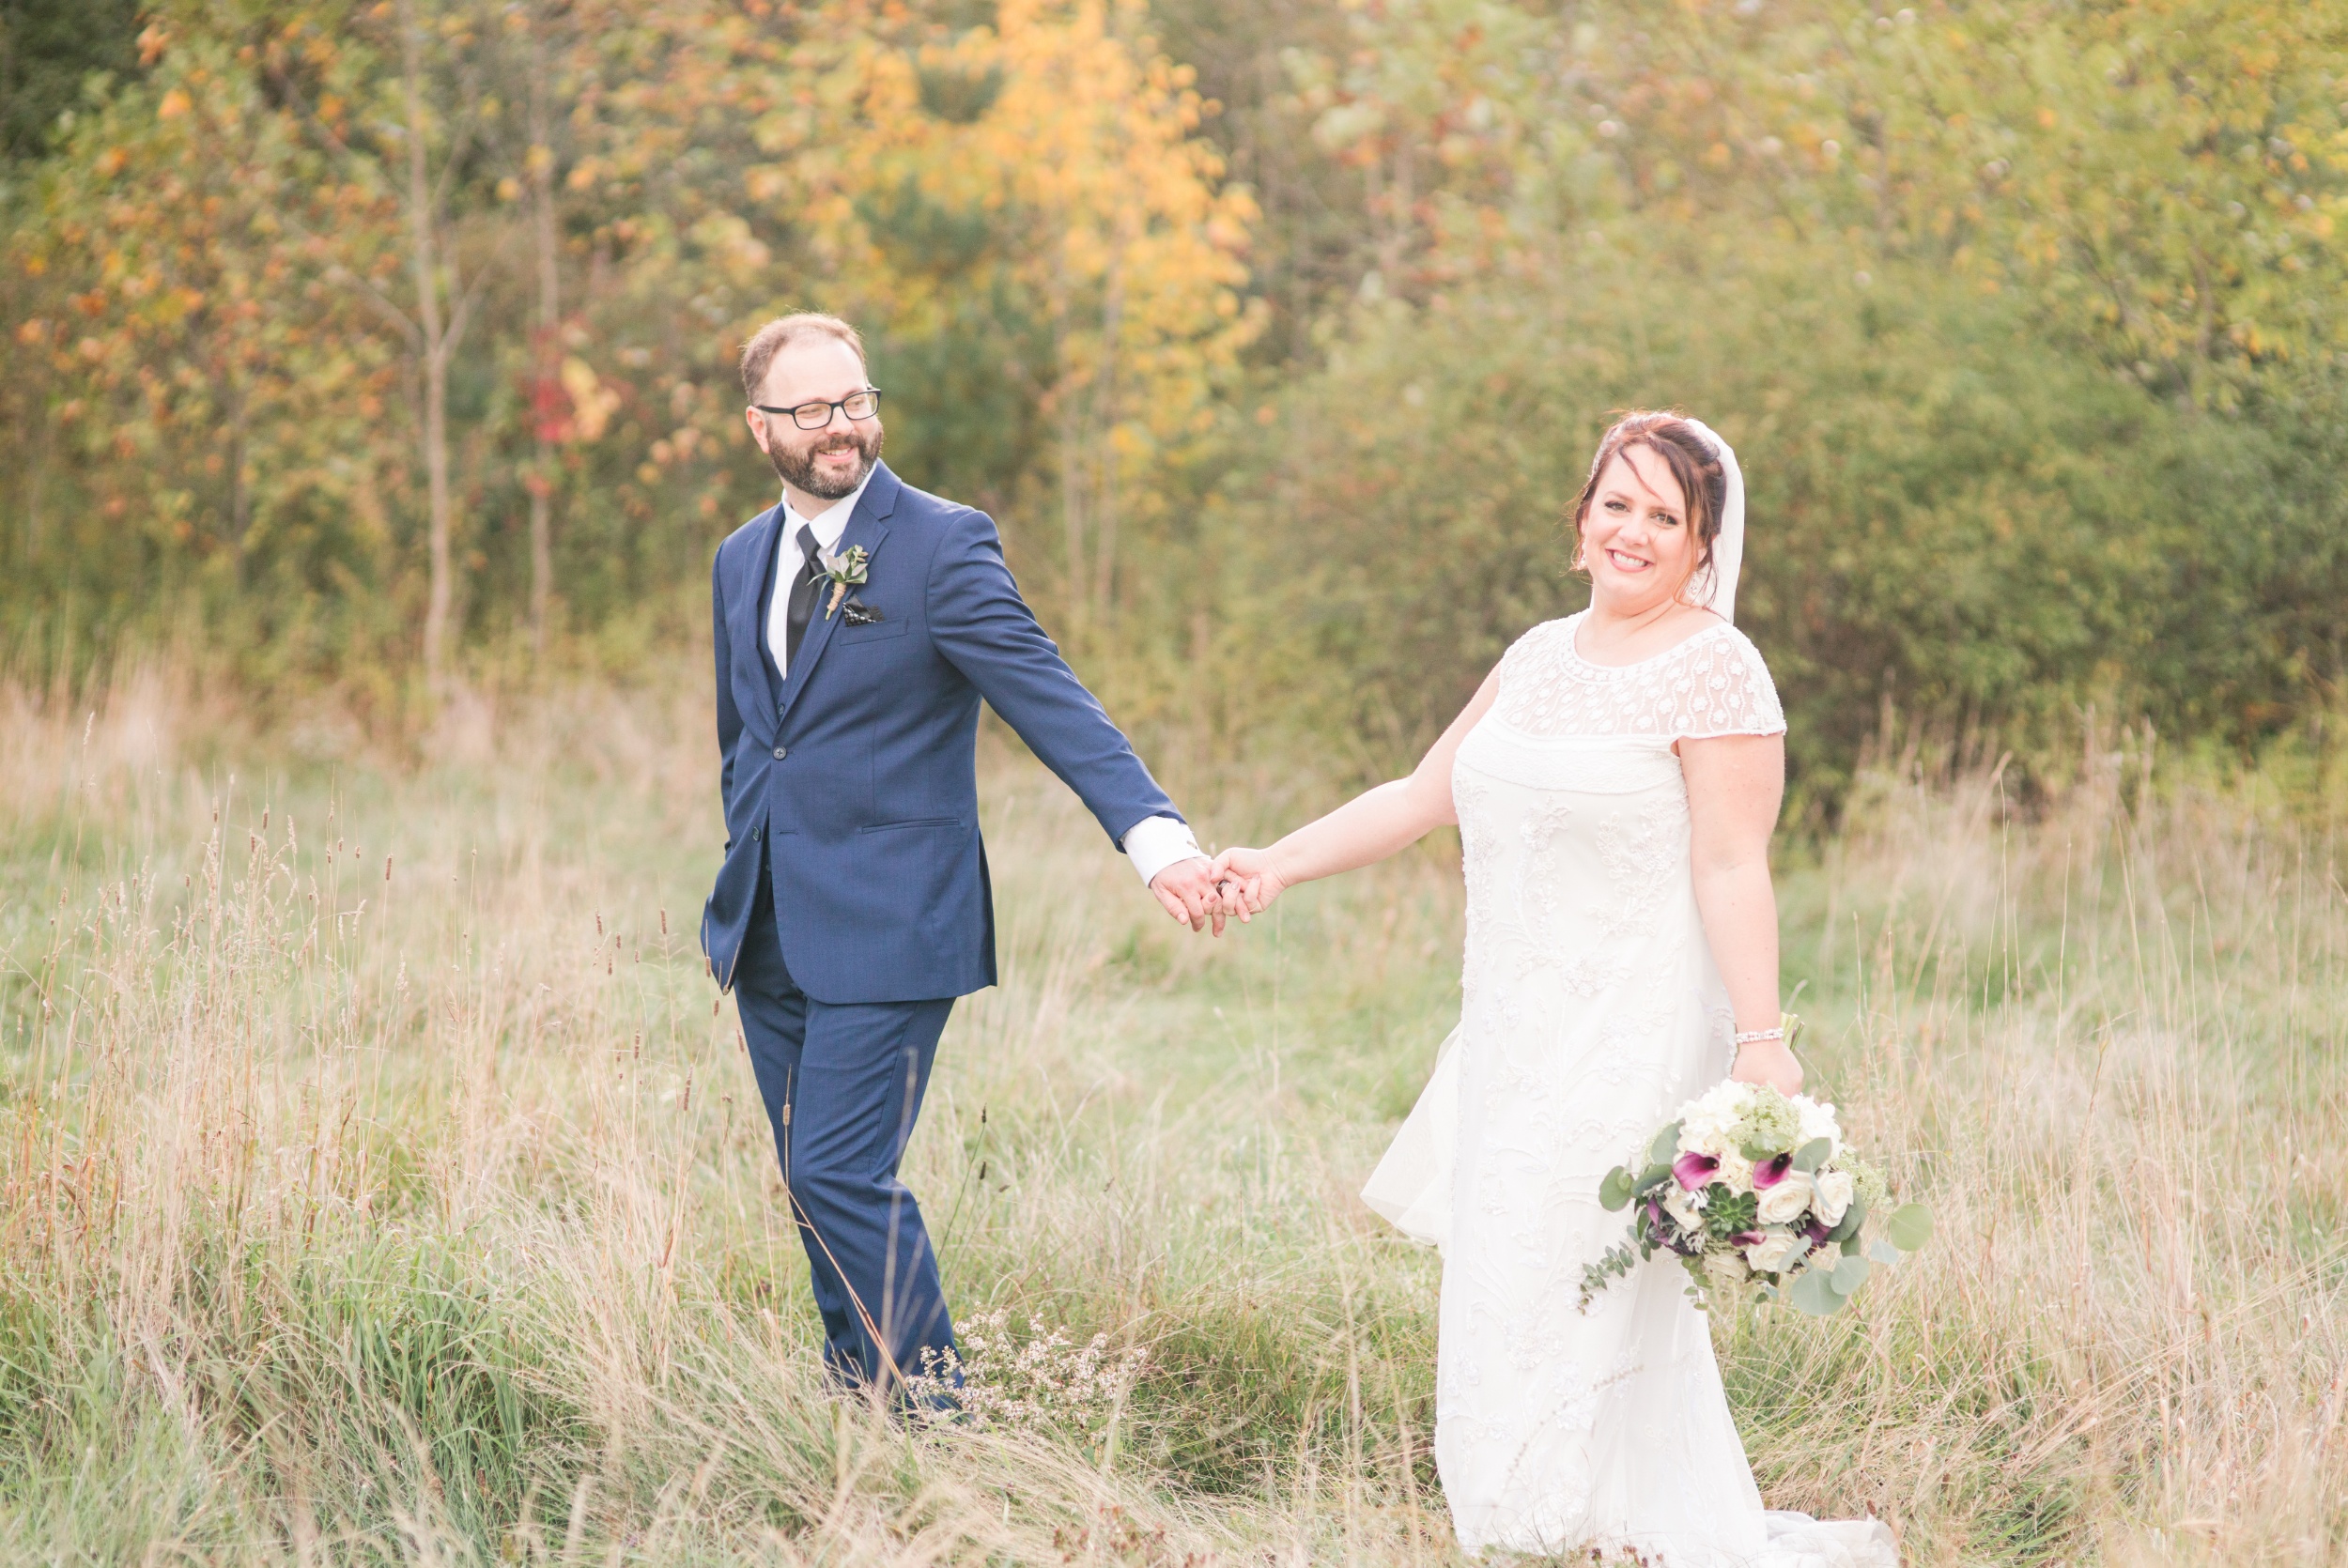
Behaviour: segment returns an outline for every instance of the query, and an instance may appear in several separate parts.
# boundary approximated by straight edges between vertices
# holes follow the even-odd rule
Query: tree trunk
[[[408,138],[411,254],[423,358],[424,391],[423,452],[426,470],[429,512],[429,584],[423,642],[427,683],[436,698],[442,691],[453,594],[451,538],[451,512],[446,426],[446,398],[449,348],[440,305],[437,223],[427,161],[423,90],[423,39],[412,0],[402,0],[403,80]]]
[[[538,293],[535,415],[535,473],[530,485],[531,619],[533,657],[542,664],[545,656],[552,592],[551,497],[558,457],[548,423],[551,412],[550,389],[556,377],[557,333],[559,326],[559,274],[552,151],[547,100],[548,65],[545,36],[547,15],[543,7],[533,20],[530,126]]]
[[[1095,399],[1097,470],[1093,552],[1094,577],[1093,592],[1095,623],[1105,626],[1111,622],[1119,522],[1119,463],[1115,438],[1119,419],[1117,377],[1123,299],[1122,253],[1120,249],[1106,278],[1103,313],[1101,365]]]
[[[1086,619],[1089,577],[1085,566],[1085,427],[1076,370],[1072,362],[1065,254],[1063,248],[1053,306],[1056,415],[1064,532],[1065,627],[1062,635],[1073,644],[1081,634]]]

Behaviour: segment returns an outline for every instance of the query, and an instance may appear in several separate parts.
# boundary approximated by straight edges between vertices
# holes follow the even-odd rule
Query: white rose
[[[1806,1236],[1784,1230],[1770,1230],[1762,1241],[1749,1245],[1743,1251],[1744,1258],[1753,1271],[1766,1273],[1783,1272],[1803,1254],[1810,1244]]]
[[[1847,1209],[1855,1192],[1855,1182],[1850,1173],[1838,1169],[1829,1169],[1818,1174],[1815,1179],[1815,1212],[1821,1222],[1831,1227],[1840,1222]]]
[[[1691,1192],[1679,1188],[1676,1181],[1669,1184],[1662,1201],[1662,1207],[1683,1230],[1693,1232],[1701,1230],[1703,1224],[1702,1212],[1706,1200],[1702,1191]]]
[[[1810,1206],[1814,1191],[1814,1185],[1810,1175],[1789,1169],[1776,1184],[1758,1192],[1757,1217],[1765,1224],[1785,1224],[1799,1219]]]
[[[1733,1251],[1718,1251],[1707,1253],[1704,1260],[1704,1269],[1714,1284],[1726,1288],[1741,1287],[1750,1278],[1752,1272],[1744,1258]]]

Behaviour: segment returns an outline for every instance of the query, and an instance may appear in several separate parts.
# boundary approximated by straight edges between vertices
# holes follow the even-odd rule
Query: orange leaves
[[[613,413],[618,409],[623,399],[617,391],[604,384],[591,365],[576,356],[564,358],[559,372],[559,384],[570,406],[570,418],[561,438],[591,443],[600,439]]]
[[[174,87],[164,93],[159,103],[157,112],[159,119],[167,121],[190,113],[193,107],[191,97],[184,89]]]

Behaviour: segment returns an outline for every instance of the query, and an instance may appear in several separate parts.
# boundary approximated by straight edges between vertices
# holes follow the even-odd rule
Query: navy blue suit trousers
[[[935,1254],[918,1202],[898,1176],[899,1164],[919,1113],[952,999],[839,1005],[812,999],[796,984],[785,961],[768,899],[761,898],[749,925],[734,976],[737,1007],[752,1068],[770,1120],[793,1217],[810,1263],[813,1291],[824,1326],[826,1365],[845,1388],[892,1390],[906,1376],[938,1374],[954,1339]]]

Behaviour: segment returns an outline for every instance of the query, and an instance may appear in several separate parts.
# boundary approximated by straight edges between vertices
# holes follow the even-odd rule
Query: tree
[[[1135,6],[1006,0],[991,25],[918,37],[898,47],[876,38],[851,54],[853,128],[842,126],[838,154],[808,171],[820,241],[836,249],[857,304],[880,319],[884,340],[922,339],[949,329],[956,296],[1000,297],[1043,329],[1049,360],[1012,369],[1027,378],[1045,429],[1060,518],[1063,604],[1074,631],[1112,618],[1120,554],[1166,515],[1145,481],[1210,428],[1213,399],[1261,319],[1240,300],[1252,204],[1245,192],[1219,186],[1220,158],[1196,135],[1205,111],[1186,70],[1158,54]],[[941,273],[935,257],[960,250],[964,265]]]

